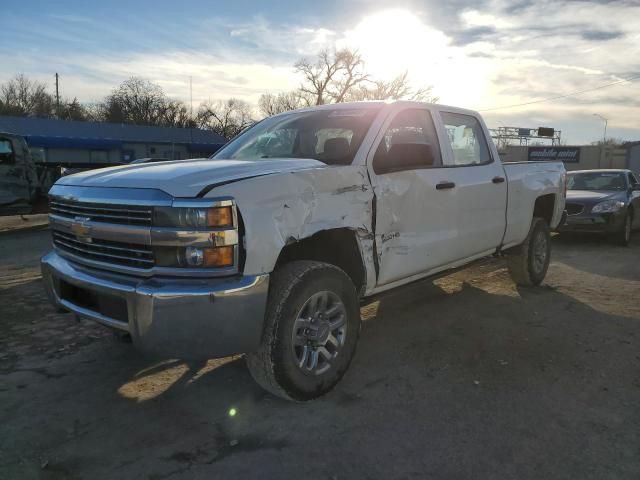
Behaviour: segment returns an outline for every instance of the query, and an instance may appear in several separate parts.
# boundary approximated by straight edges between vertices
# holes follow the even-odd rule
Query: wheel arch
[[[556,203],[556,196],[553,192],[549,194],[545,194],[537,197],[534,204],[533,217],[538,217],[543,219],[546,221],[547,225],[551,226],[552,224]]]
[[[319,231],[308,237],[300,239],[290,238],[280,252],[276,262],[275,269],[289,262],[297,260],[311,260],[323,262],[333,265],[343,270],[352,280],[358,293],[362,295],[367,283],[367,273],[358,237],[357,231],[350,228],[337,228]]]

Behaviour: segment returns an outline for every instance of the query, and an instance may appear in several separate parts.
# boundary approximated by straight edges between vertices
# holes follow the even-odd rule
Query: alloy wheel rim
[[[545,266],[548,254],[547,243],[547,238],[544,232],[538,232],[534,239],[533,250],[533,266],[536,273],[541,273]]]
[[[298,314],[294,323],[292,335],[292,352],[296,364],[303,373],[310,375],[319,375],[328,371],[344,346],[347,332],[347,316],[344,304],[338,295],[329,291],[322,291],[314,294],[305,302]]]

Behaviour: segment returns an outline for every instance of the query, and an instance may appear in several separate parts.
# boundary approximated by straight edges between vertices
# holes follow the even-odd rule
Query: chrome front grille
[[[53,232],[53,243],[59,249],[72,255],[85,259],[137,268],[148,269],[154,266],[154,255],[151,247],[146,245],[132,244],[125,243],[101,239],[93,239],[78,237],[71,234],[55,230]]]
[[[49,192],[50,208],[49,223],[53,238],[54,247],[58,254],[76,263],[93,268],[142,277],[162,276],[191,277],[208,277],[233,275],[238,273],[240,262],[238,219],[233,198],[201,199],[177,199],[160,190],[141,188],[90,187],[55,184]],[[209,208],[232,207],[233,225],[197,229],[181,226],[164,226],[154,220],[155,208]],[[234,260],[232,265],[215,267],[185,266],[177,261],[183,258],[187,247],[202,249],[213,249],[221,247],[233,247]]]
[[[110,204],[93,203],[72,201],[64,199],[51,199],[50,204],[50,213],[72,219],[79,217],[89,221],[121,224],[128,225],[150,226],[152,223],[152,217],[153,211],[151,206],[137,206]]]

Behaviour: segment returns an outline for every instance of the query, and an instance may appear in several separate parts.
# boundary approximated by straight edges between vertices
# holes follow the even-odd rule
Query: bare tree
[[[368,75],[364,71],[364,61],[357,51],[342,49],[331,52],[326,50],[319,53],[315,62],[305,59],[301,59],[294,65],[296,72],[303,75],[303,82],[299,88],[300,93],[314,99],[312,104],[319,105],[327,103],[338,103],[344,101],[346,95],[352,88],[368,79]]]
[[[318,105],[329,103],[339,103],[347,101],[401,99],[436,102],[438,98],[433,95],[433,87],[427,86],[417,89],[412,88],[406,71],[391,80],[374,79],[367,73],[365,61],[357,51],[346,49],[342,49],[331,52],[325,50],[319,53],[315,62],[304,59],[299,60],[294,66],[297,73],[302,74],[303,81],[298,90],[302,98],[307,98],[307,103]]]
[[[194,128],[196,125],[196,121],[192,119],[186,104],[180,101],[171,100],[166,102],[164,108],[162,124],[166,126],[184,128]]]
[[[623,146],[624,142],[625,141],[621,138],[609,137],[604,140],[600,140],[592,142],[591,143],[592,145],[610,147],[618,148]]]
[[[331,96],[333,103],[340,103],[344,102],[347,95],[352,89],[369,80],[369,75],[364,71],[365,65],[364,61],[358,52],[347,49],[339,50],[335,55],[335,60],[339,66],[338,75],[334,77],[334,81],[330,85],[329,95]]]
[[[162,124],[167,99],[161,87],[145,79],[137,77],[132,77],[124,82],[103,100],[103,113],[105,121],[137,124],[142,125],[157,125]]]
[[[52,96],[46,90],[46,84],[28,79],[25,75],[19,74],[4,84],[0,86],[0,114],[8,115],[27,116],[49,117],[53,116],[54,108],[54,104]]]
[[[113,90],[98,106],[98,116],[100,120],[109,122],[156,126],[187,127],[194,126],[195,122],[191,119],[188,108],[183,102],[169,99],[160,86],[142,78],[132,77]]]
[[[258,102],[258,107],[261,114],[265,116],[269,116],[297,109],[307,105],[306,99],[301,96],[300,92],[296,91],[273,94],[268,93],[261,96]]]
[[[73,98],[73,100],[65,99],[61,102],[59,109],[57,108],[56,116],[61,119],[67,120],[86,121],[90,120],[91,117],[87,107],[79,102],[77,98]]]
[[[362,85],[357,88],[350,91],[347,96],[347,101],[380,100],[401,100],[399,99],[436,103],[440,98],[433,95],[433,86],[427,86],[417,89],[413,89],[410,84],[407,70],[393,79],[388,81],[382,80],[372,80],[366,85]]]
[[[225,101],[207,102],[202,103],[199,108],[196,120],[198,127],[211,130],[226,138],[232,138],[250,125],[254,123],[251,106],[248,103],[238,99],[231,98]]]

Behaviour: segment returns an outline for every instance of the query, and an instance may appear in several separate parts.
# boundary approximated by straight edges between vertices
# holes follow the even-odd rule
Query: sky
[[[56,71],[60,76],[61,95],[85,102],[98,101],[129,76],[142,76],[160,85],[170,97],[190,102],[189,83],[192,79],[194,109],[202,101],[236,97],[255,104],[262,93],[288,91],[301,83],[292,66],[299,58],[313,58],[322,48],[356,48],[363,56],[372,75],[390,79],[406,70],[414,87],[430,85],[442,103],[481,111],[490,127],[510,126],[532,128],[548,126],[561,130],[564,143],[585,145],[603,137],[604,121],[597,114],[608,119],[607,136],[640,141],[640,0],[397,0],[393,2],[372,0],[270,1],[261,0],[191,1],[62,1],[4,0],[0,36],[0,83],[20,72],[53,86]],[[586,90],[590,91],[549,101],[542,100]]]

